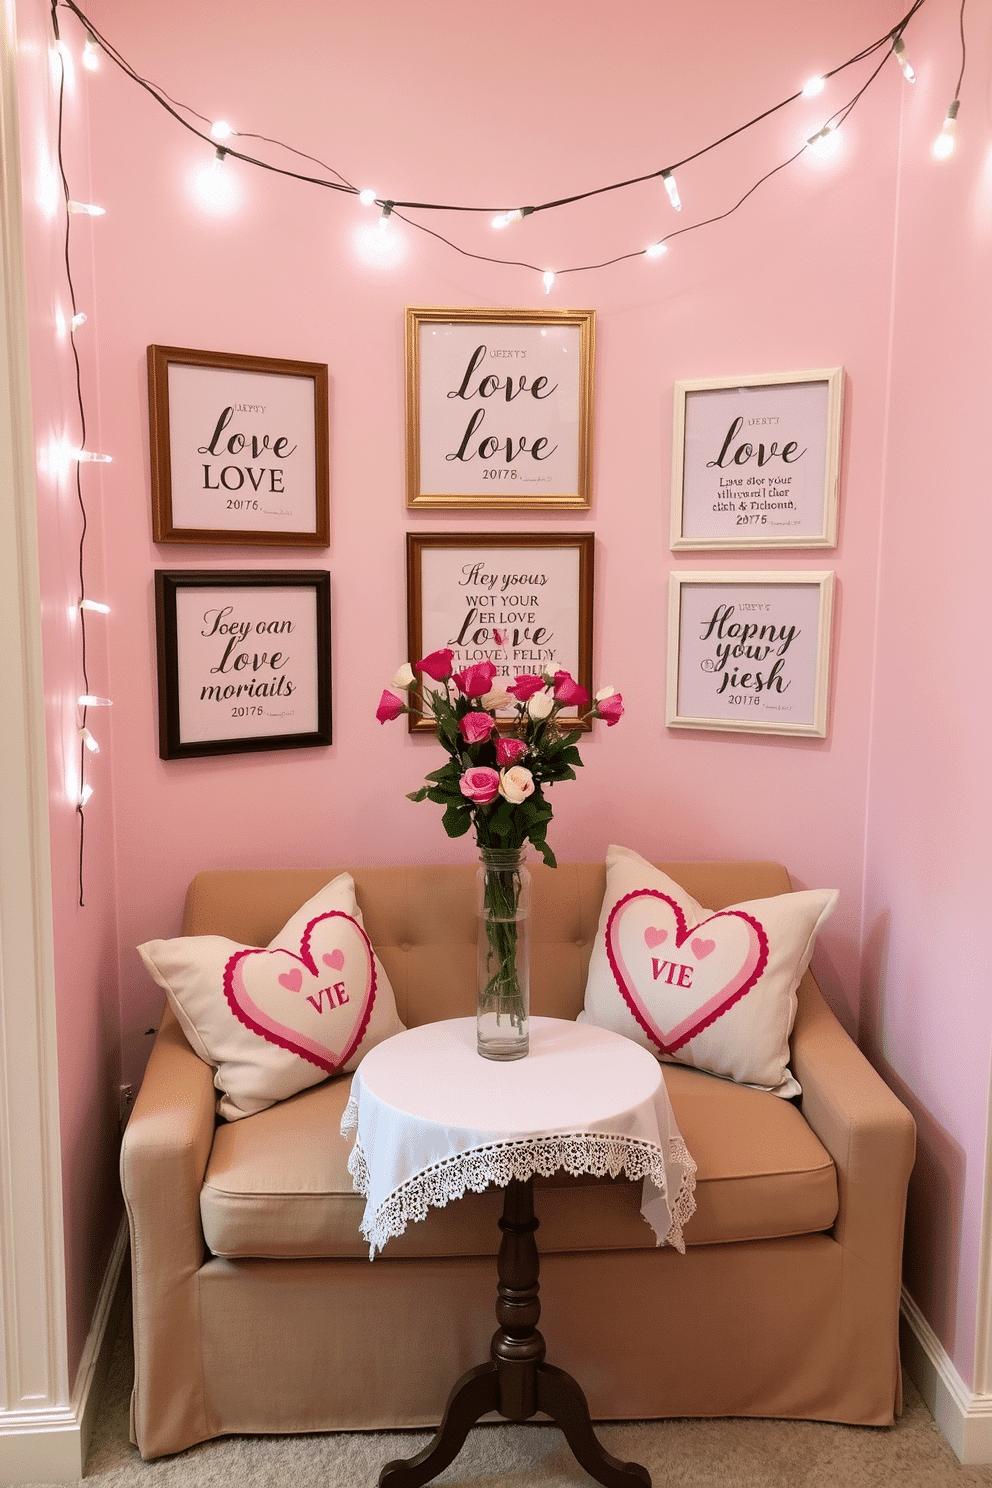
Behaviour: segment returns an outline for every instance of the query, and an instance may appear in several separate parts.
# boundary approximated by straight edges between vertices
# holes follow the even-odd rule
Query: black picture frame
[[[324,570],[198,570],[155,570],[155,592],[159,702],[159,754],[165,760],[278,749],[323,747],[332,744],[330,624],[330,574]],[[292,653],[287,647],[288,636],[294,636]]]

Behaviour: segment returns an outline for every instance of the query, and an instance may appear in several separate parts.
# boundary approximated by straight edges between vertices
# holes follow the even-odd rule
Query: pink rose
[[[451,676],[453,661],[453,652],[449,647],[436,651],[414,664],[414,670],[425,672],[436,681],[445,681]]]
[[[460,787],[462,794],[478,805],[486,805],[491,803],[499,793],[500,777],[493,768],[482,766],[475,766],[466,770],[460,778]]]
[[[524,767],[517,765],[502,771],[499,780],[499,791],[510,804],[519,804],[534,792],[535,786],[531,772]]]
[[[511,766],[518,762],[527,751],[527,744],[521,739],[500,737],[496,745],[497,762],[500,767]]]
[[[615,692],[597,702],[597,712],[599,717],[605,720],[608,726],[613,726],[623,714],[624,710],[621,693]]]
[[[464,695],[471,697],[481,697],[489,691],[497,669],[491,661],[487,661],[470,665],[453,675],[453,680]]]
[[[383,690],[381,698],[375,715],[380,723],[394,720],[404,709],[404,705],[401,699],[388,690]]]
[[[566,706],[581,706],[589,701],[589,693],[577,683],[567,671],[559,670],[554,673],[554,700]]]
[[[460,720],[459,729],[468,744],[473,745],[481,743],[488,739],[496,725],[492,716],[485,712],[479,711],[470,711]]]
[[[522,702],[526,701],[546,685],[542,676],[531,674],[521,674],[516,677],[514,683],[507,686],[507,692],[516,696],[518,700]]]

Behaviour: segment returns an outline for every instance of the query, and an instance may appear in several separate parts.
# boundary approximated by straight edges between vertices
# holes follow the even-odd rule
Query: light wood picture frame
[[[595,339],[595,311],[408,308],[406,312],[406,425],[407,507],[548,510],[588,509],[591,504],[593,375]]]
[[[676,381],[674,395],[671,507],[671,546],[673,550],[740,549],[808,549],[836,546],[844,368],[832,367],[803,371]]]
[[[666,721],[667,727],[802,736],[823,738],[827,735],[831,624],[834,575],[832,571],[766,572],[692,572],[670,573]]]

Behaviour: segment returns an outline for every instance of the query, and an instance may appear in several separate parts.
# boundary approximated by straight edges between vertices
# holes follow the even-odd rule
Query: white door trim
[[[0,1310],[3,1320],[3,1346],[0,1352],[0,1449],[6,1436],[22,1434],[31,1420],[50,1421],[70,1406],[68,1370],[52,903],[34,455],[28,372],[27,302],[23,245],[18,110],[15,0],[2,0],[2,29],[0,37],[0,529],[0,614],[6,665],[3,727],[0,736]]]

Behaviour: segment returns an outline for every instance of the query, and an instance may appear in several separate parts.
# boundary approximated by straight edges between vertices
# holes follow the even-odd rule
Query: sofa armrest
[[[216,1092],[212,1069],[193,1052],[171,1010],[167,1006],[121,1146],[121,1180],[130,1227],[135,1351],[135,1386],[132,1404],[132,1434],[145,1457],[176,1449],[209,1435],[204,1412],[200,1356],[197,1275],[206,1254],[199,1209],[200,1191],[214,1136]],[[189,1382],[188,1389],[177,1401],[174,1380],[177,1374]]]
[[[833,1233],[840,1244],[870,1266],[880,1268],[898,1280],[908,1182],[915,1155],[915,1124],[909,1111],[883,1081],[832,1013],[810,972],[806,974],[799,990],[799,1005],[791,1043],[791,1064],[803,1090],[801,1105],[805,1119],[832,1156],[837,1170],[839,1207]]]

